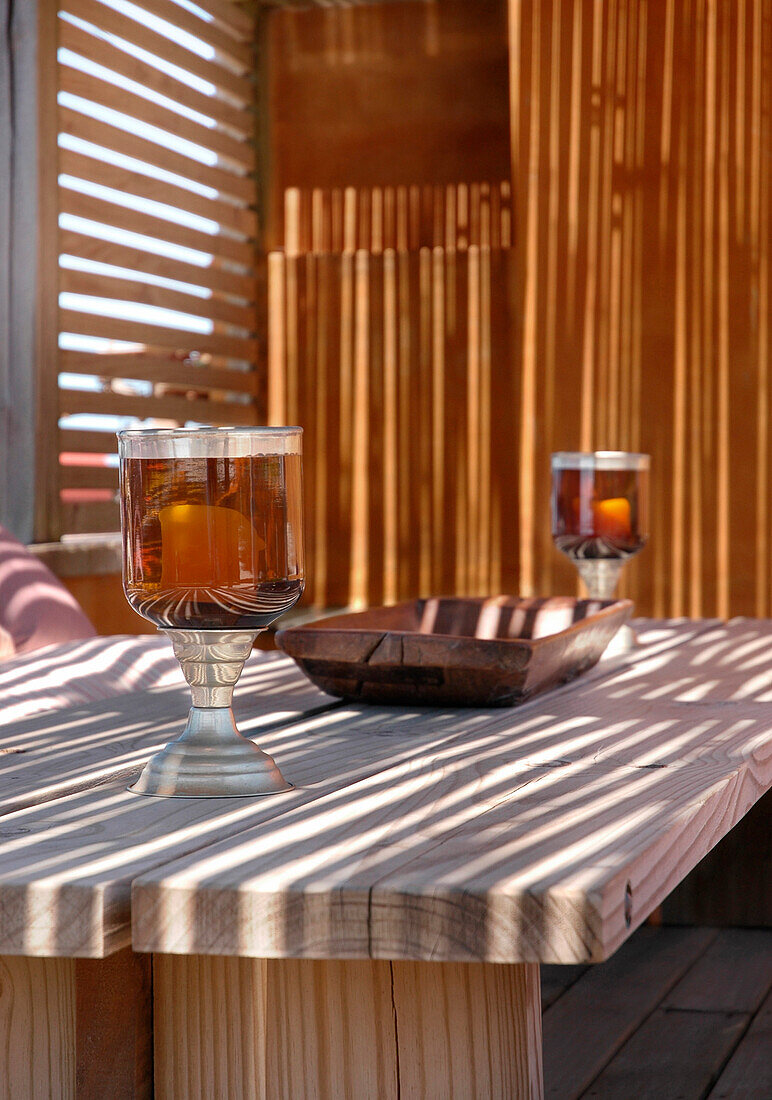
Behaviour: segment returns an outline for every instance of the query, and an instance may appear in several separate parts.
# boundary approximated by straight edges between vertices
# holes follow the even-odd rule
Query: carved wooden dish
[[[537,693],[572,679],[593,666],[621,625],[629,619],[633,606],[630,600],[602,601],[561,597],[522,599],[504,595],[486,598],[430,598],[328,618],[318,622],[277,632],[276,642],[323,692],[346,699],[387,704],[474,706],[508,706],[520,704]]]

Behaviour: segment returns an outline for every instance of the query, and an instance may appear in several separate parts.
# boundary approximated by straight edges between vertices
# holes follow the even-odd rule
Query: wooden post
[[[57,540],[61,533],[60,482],[57,437],[58,413],[59,255],[58,122],[57,89],[57,52],[59,28],[58,5],[54,0],[38,0],[37,115],[37,223],[33,232],[37,232],[37,273],[35,373],[36,399],[36,431],[34,540],[40,542]]]
[[[0,1099],[5,1100],[43,1100],[55,1097],[59,1100],[71,1100],[75,1095],[75,1026],[74,963],[71,959],[12,957],[0,957],[0,1049],[3,1053],[0,1065]]]
[[[0,1100],[102,1100],[148,1100],[152,1095],[152,1005],[150,957],[126,949],[106,958],[95,960],[10,956],[0,958]]]
[[[149,956],[132,952],[129,947],[103,959],[78,959],[74,961],[75,996],[76,1100],[151,1100],[153,1093],[153,1041],[152,960]]]
[[[218,957],[156,955],[154,964],[156,1093],[168,1098],[253,1100],[281,1096],[327,1100],[348,1096],[364,1100],[456,1096],[537,1100],[542,1097],[541,1024],[538,965],[368,961],[262,960]]]

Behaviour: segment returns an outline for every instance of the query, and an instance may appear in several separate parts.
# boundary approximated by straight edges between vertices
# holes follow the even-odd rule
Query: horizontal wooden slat
[[[133,321],[122,320],[71,310],[60,309],[60,332],[77,334],[115,340],[171,347],[178,351],[193,352],[210,352],[221,357],[250,362],[256,360],[258,349],[257,340],[218,334],[205,335]]]
[[[138,354],[101,354],[63,350],[59,354],[60,371],[88,374],[104,378],[117,378],[140,379],[155,382],[165,382],[188,386],[192,389],[213,389],[257,395],[261,375],[255,370],[246,371],[198,365],[194,363],[176,361],[172,359]]]
[[[82,98],[130,116],[180,138],[211,150],[227,162],[231,162],[236,170],[253,170],[255,163],[254,147],[247,141],[239,140],[215,127],[211,128],[190,119],[176,112],[92,75],[66,65],[60,65],[59,82],[60,91]]]
[[[118,486],[118,467],[94,466],[73,466],[65,465],[60,467],[60,488],[108,488],[117,492]]]
[[[250,301],[254,300],[256,290],[253,276],[226,271],[216,264],[202,267],[158,255],[72,231],[64,230],[59,233],[59,253],[97,262],[132,269],[137,272],[153,275],[212,289],[213,291]]]
[[[187,212],[211,219],[246,237],[255,237],[257,230],[257,220],[254,210],[224,201],[207,198],[185,188],[176,186],[165,181],[120,167],[99,159],[62,148],[59,152],[59,174],[69,175],[153,201],[161,202]]]
[[[156,418],[169,419],[183,422],[191,420],[203,423],[248,425],[255,424],[256,413],[253,405],[218,401],[201,398],[188,399],[184,397],[164,396],[147,397],[109,393],[93,393],[65,390],[60,390],[60,411],[62,415],[81,413],[99,413],[122,416],[135,416],[143,419]]]
[[[68,533],[77,534],[117,531],[120,527],[120,518],[119,507],[117,502],[106,502],[75,504],[65,502],[61,503],[62,524],[63,530]]]
[[[212,84],[223,94],[241,104],[251,103],[253,96],[253,87],[250,80],[217,63],[205,59],[127,16],[107,7],[96,0],[66,0],[65,10],[71,14],[147,51]]]
[[[254,116],[249,108],[238,108],[216,96],[208,96],[182,83],[160,70],[153,68],[141,60],[65,20],[60,20],[59,31],[59,46],[90,60],[96,61],[113,72],[145,87],[150,91],[184,104],[191,109],[215,120],[237,135],[248,137],[252,136]]]
[[[199,317],[208,318],[228,324],[239,326],[251,334],[256,328],[255,310],[216,298],[207,299],[132,280],[92,274],[64,269],[60,273],[59,290],[63,292],[134,302],[156,307],[185,312]]]
[[[254,250],[250,243],[227,237],[221,234],[211,235],[186,227],[177,225],[163,218],[135,211],[107,201],[62,187],[60,193],[60,213],[87,219],[123,230],[143,235],[227,259],[246,268],[254,261]]]
[[[205,20],[170,0],[132,0],[136,6],[171,23],[180,30],[185,31],[211,45],[221,58],[222,63],[243,75],[251,70],[253,58],[250,43],[242,39],[238,39],[221,29],[216,23]]]
[[[196,6],[211,15],[218,24],[234,36],[241,40],[251,40],[255,30],[253,17],[231,0],[196,0]]]
[[[59,106],[59,131],[136,159],[184,178],[194,177],[197,182],[223,195],[227,195],[246,204],[254,204],[256,195],[254,180],[217,167],[201,164],[180,153],[174,151],[68,108]]]
[[[65,428],[60,428],[58,432],[58,451],[66,453],[112,454],[117,453],[117,439],[114,432],[87,431]]]

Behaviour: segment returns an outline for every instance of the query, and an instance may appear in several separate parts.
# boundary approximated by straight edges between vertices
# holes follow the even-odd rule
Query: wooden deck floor
[[[594,967],[542,966],[542,990],[544,1017],[545,1096],[558,1099],[591,1098],[606,1100],[772,1100],[772,930],[643,927],[607,963]]]

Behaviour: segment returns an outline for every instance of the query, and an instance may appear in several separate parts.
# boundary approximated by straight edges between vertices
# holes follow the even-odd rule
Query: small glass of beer
[[[613,598],[621,569],[627,559],[641,550],[648,539],[648,505],[650,457],[645,454],[609,451],[587,452],[560,452],[552,455],[552,534],[555,545],[573,561],[588,590],[590,598],[605,600]]]
[[[235,796],[271,793],[291,789],[273,760],[237,731],[231,708],[232,692],[258,633],[297,602],[304,588],[302,500],[302,429],[295,427],[258,428],[130,429],[118,433],[119,444],[124,588],[130,606],[169,636],[192,692],[193,703],[183,735],[151,759],[131,789],[140,794],[188,796]]]

